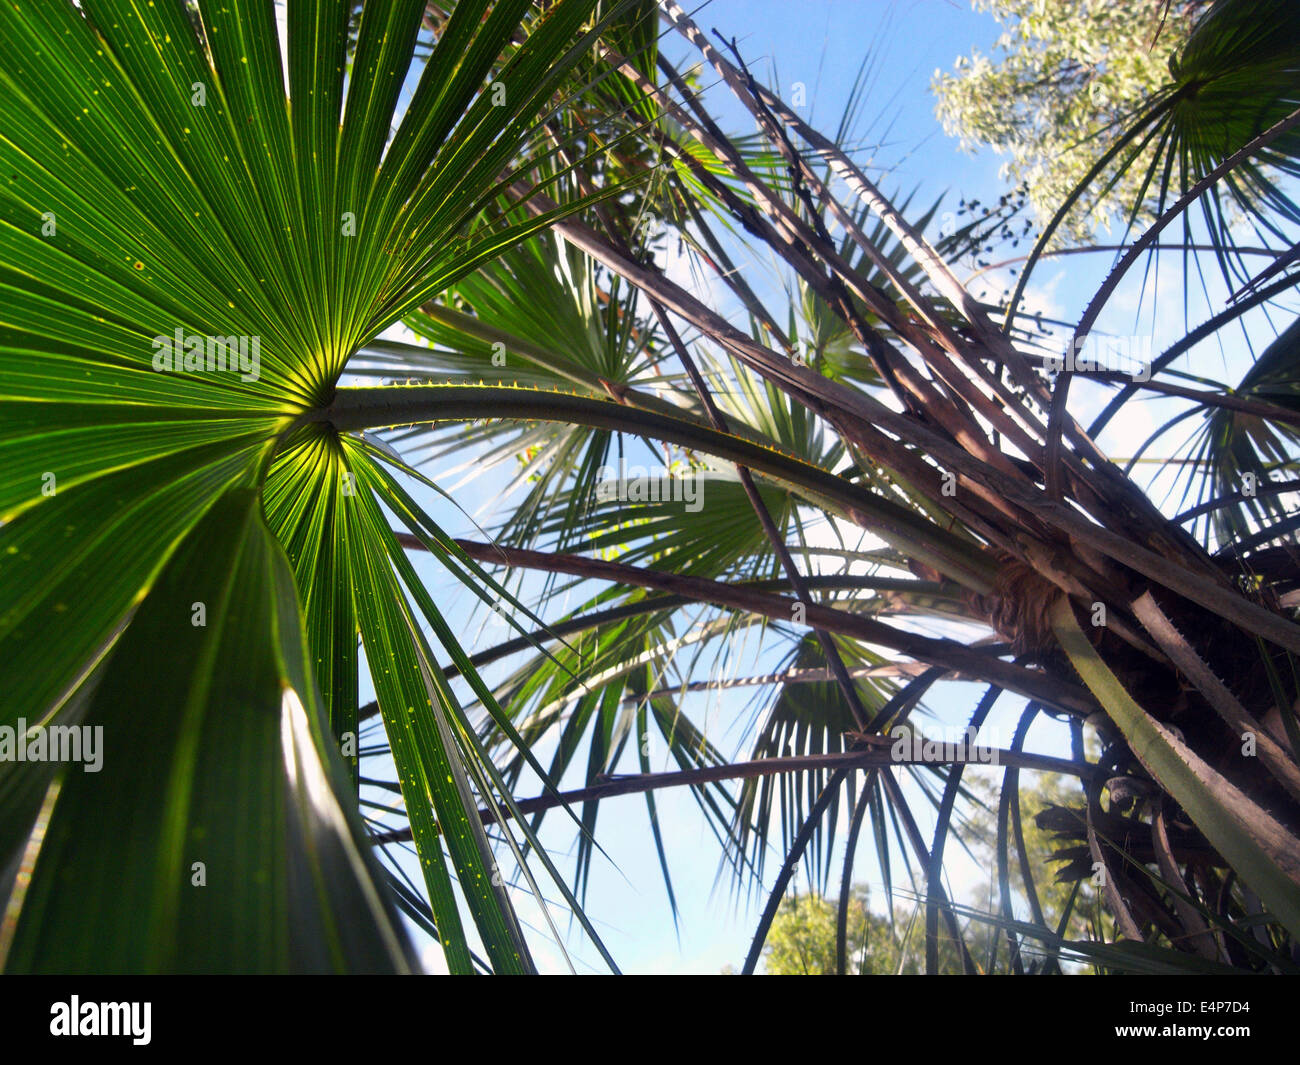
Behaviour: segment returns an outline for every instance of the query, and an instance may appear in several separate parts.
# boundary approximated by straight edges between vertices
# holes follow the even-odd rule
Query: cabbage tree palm
[[[909,872],[925,906],[928,968],[970,917],[996,924],[1014,972],[1084,956],[1107,968],[1291,968],[1300,919],[1294,521],[1279,472],[1295,455],[1294,329],[1284,332],[1242,383],[1169,381],[1194,344],[1295,285],[1284,264],[1157,361],[1153,381],[1124,385],[1103,420],[1145,386],[1184,397],[1206,425],[1197,503],[1172,521],[1070,414],[1069,370],[1051,378],[1017,304],[980,304],[953,271],[979,226],[935,246],[922,235],[931,213],[893,205],[844,151],[753,78],[736,48],[705,36],[676,3],[382,3],[288,2],[283,55],[271,3],[44,3],[0,11],[3,132],[0,477],[0,652],[11,682],[4,723],[103,727],[103,769],[0,762],[8,911],[0,945],[9,971],[404,970],[415,965],[400,914],[438,939],[453,971],[528,972],[533,964],[509,888],[560,892],[612,967],[574,893],[535,834],[544,816],[575,819],[579,895],[598,851],[603,800],[642,792],[666,878],[675,850],[654,819],[657,789],[692,786],[739,880],[768,893],[748,968],[800,861],[825,884],[838,825],[848,823],[839,897],[849,899],[858,839],[868,831],[888,883]],[[1277,244],[1293,221],[1276,176],[1295,163],[1295,35],[1224,33],[1239,4],[1215,3],[1191,36],[1173,87],[1109,151],[1174,122],[1160,221],[1133,243],[1072,333],[1086,337],[1118,280],[1160,232],[1227,188]],[[961,839],[962,760],[911,766],[887,740],[944,677],[974,682],[971,724],[980,729],[1003,692],[1025,699],[997,810],[999,910],[972,915],[941,889],[944,854]],[[1078,778],[1080,805],[1053,810],[1066,878],[1097,877],[1110,914],[1092,942],[1069,941],[1037,897],[1016,801],[1021,773],[1042,768]],[[515,481],[489,531],[456,540],[427,513],[436,459],[454,452],[475,469],[507,464]],[[509,642],[466,647],[415,565],[424,554],[520,630]],[[738,760],[687,709],[692,690],[749,684],[764,693],[766,712]],[[730,138],[656,43],[662,29],[683,42],[758,121],[759,137]],[[258,337],[257,373],[160,371],[158,339]],[[641,440],[664,459],[656,498],[609,499],[602,482]],[[724,297],[705,302],[671,279],[658,261],[666,240],[688,247]],[[751,630],[785,647],[785,669],[738,676],[725,652]],[[1076,743],[1069,759],[1025,752],[1027,729],[1041,713],[1067,720]],[[785,305],[756,287],[736,247],[780,263]],[[393,849],[413,843],[424,882],[407,880]],[[843,545],[816,547],[807,525],[832,519]],[[1189,135],[1229,109],[1224,144]],[[954,640],[935,620],[978,626],[985,640]],[[651,772],[651,735],[678,769]],[[362,815],[384,808],[404,820],[383,830]],[[688,478],[702,490],[702,510],[674,488]],[[914,787],[935,807],[924,831]]]

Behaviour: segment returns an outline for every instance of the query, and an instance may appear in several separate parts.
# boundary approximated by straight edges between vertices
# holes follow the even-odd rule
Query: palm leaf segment
[[[301,413],[329,402],[342,367],[359,345],[549,218],[471,225],[497,193],[537,115],[591,41],[593,0],[560,0],[514,45],[528,2],[459,2],[420,71],[413,58],[428,41],[422,0],[366,4],[355,26],[346,0],[290,1],[282,56],[274,5],[256,0],[193,4],[91,0],[4,5],[0,17],[0,509],[0,666],[9,686],[0,724],[81,722],[105,727],[106,759],[128,766],[131,728],[181,729],[171,758],[135,762],[133,798],[87,776],[71,786],[48,766],[0,765],[0,867],[36,857],[31,827],[38,817],[52,857],[36,862],[18,929],[0,938],[15,967],[220,968],[220,944],[176,937],[178,913],[193,917],[188,855],[204,850],[211,878],[255,885],[248,912],[299,907],[335,947],[323,956],[272,938],[240,941],[265,968],[404,968],[410,961],[386,902],[369,907],[387,949],[359,954],[331,908],[349,893],[320,894],[324,863],[344,854],[353,892],[372,898],[374,870],[355,815],[294,801],[347,768],[334,742],[356,727],[358,628],[373,672],[404,680],[377,684],[439,931],[453,968],[469,969],[472,958],[450,883],[454,871],[490,963],[504,970],[531,964],[489,859],[460,760],[470,748],[453,709],[438,704],[445,685],[418,664],[433,659],[397,606],[395,566],[384,539],[363,540],[380,518],[374,493],[389,491],[372,458],[325,427],[289,434]],[[54,865],[67,829],[100,804],[108,842],[84,858],[86,875],[137,887],[147,949],[55,942],[71,894]],[[202,768],[233,755],[204,730],[211,709],[245,728],[235,768],[224,774]],[[166,656],[174,701],[155,706],[147,685],[122,683],[120,659],[146,672]],[[131,841],[133,819],[164,810],[169,821],[157,839]],[[249,646],[273,638],[283,654],[250,673]],[[210,570],[216,559],[238,571],[254,587],[231,590]],[[265,577],[283,568],[286,547],[306,614],[286,583]],[[208,888],[207,919],[239,902]],[[281,792],[245,786],[266,772],[282,780]],[[284,728],[254,727],[264,714],[283,715]],[[215,820],[220,798],[243,814]],[[303,672],[284,664],[296,656],[316,665]]]

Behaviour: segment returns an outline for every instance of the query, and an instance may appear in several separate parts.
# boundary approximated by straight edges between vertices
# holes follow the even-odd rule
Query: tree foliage
[[[970,148],[988,147],[1006,158],[1001,171],[1007,182],[1024,186],[1039,221],[1046,221],[1085,178],[1099,157],[1170,78],[1171,61],[1179,54],[1207,0],[1179,0],[1166,4],[1140,0],[975,0],[975,7],[994,16],[1003,29],[988,54],[977,51],[957,58],[952,72],[936,71],[932,85],[937,98],[936,112],[946,131]],[[1144,176],[1160,150],[1154,141],[1127,167],[1118,159],[1090,180],[1067,220],[1063,235],[1075,242],[1091,242],[1099,225],[1123,224],[1130,205],[1141,204],[1140,219],[1149,224],[1156,209]]]

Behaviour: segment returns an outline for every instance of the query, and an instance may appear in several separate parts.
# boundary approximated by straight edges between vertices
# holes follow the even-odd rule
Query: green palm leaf
[[[101,767],[69,768],[50,788],[52,808],[7,965],[9,971],[79,972],[90,971],[408,971],[414,964],[392,907],[374,885],[378,871],[357,816],[346,812],[343,768],[320,711],[291,573],[281,550],[262,523],[257,492],[237,488],[219,501],[171,558],[114,652],[78,726],[84,735],[99,736]],[[149,698],[139,698],[141,674],[150,675]]]
[[[318,778],[295,723],[294,761],[265,734],[222,747],[170,702],[156,700],[147,648],[168,646],[190,602],[168,577],[203,544],[215,559],[272,552],[247,508],[236,513],[222,499],[260,487],[279,452],[266,501],[276,534],[292,556],[315,676],[292,678],[320,759],[321,727],[340,741],[357,728],[357,629],[365,635],[372,672],[385,653],[412,667],[400,690],[376,678],[394,737],[410,737],[401,768],[424,773],[429,787],[407,796],[444,943],[461,969],[470,964],[441,850],[445,841],[489,958],[507,970],[526,962],[526,950],[479,843],[451,825],[478,826],[460,761],[411,655],[427,653],[398,609],[388,555],[360,547],[377,522],[371,487],[352,499],[341,478],[357,468],[330,433],[283,442],[296,415],[329,399],[347,360],[363,342],[549,220],[487,216],[537,118],[594,39],[593,0],[562,0],[514,43],[528,0],[463,0],[418,69],[424,2],[364,4],[349,65],[350,2],[291,3],[283,65],[273,5],[252,0],[197,5],[94,0],[77,6],[42,2],[0,10],[0,170],[0,520],[0,667],[17,678],[0,723],[70,721],[83,710],[126,738],[145,726],[183,730],[137,773],[134,817],[171,817],[156,827],[177,847],[191,816],[215,834],[219,812],[204,789],[219,782],[249,800],[228,810],[232,825],[271,801],[267,763],[297,765],[297,803]],[[248,892],[209,892],[213,930],[254,917],[257,891],[273,894],[276,928],[256,950],[253,923],[231,936],[176,935],[175,852],[156,869],[149,849],[86,848],[76,866],[90,883],[117,871],[157,904],[158,930],[131,953],[124,938],[137,921],[118,908],[100,946],[66,911],[73,895],[50,869],[77,848],[69,826],[95,786],[65,778],[37,868],[13,953],[14,965],[59,967],[224,968],[242,956],[264,968],[390,968],[410,963],[396,944],[369,858],[341,878],[267,860],[261,849],[319,830],[294,823],[223,855],[220,875]],[[247,626],[223,615],[219,658],[178,656],[175,684],[202,690],[201,713],[242,705],[239,683],[211,672],[214,661],[254,662],[296,635],[275,626]],[[0,784],[6,867],[23,846],[48,774],[16,768]],[[374,920],[344,934],[325,921],[354,889],[373,902]],[[315,924],[328,955],[301,950],[306,927],[283,924],[325,887],[327,904]],[[106,654],[113,713],[82,690]],[[245,338],[242,362],[217,364],[211,338]],[[287,607],[234,598],[240,617],[288,617]],[[328,802],[345,807],[356,799],[331,768]],[[129,662],[152,678],[148,687],[121,682]],[[249,572],[250,591],[286,587]],[[176,363],[164,362],[162,341],[180,339]],[[193,788],[191,814],[179,796]]]

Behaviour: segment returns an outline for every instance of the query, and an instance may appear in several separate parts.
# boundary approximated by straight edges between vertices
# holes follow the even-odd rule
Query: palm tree
[[[11,689],[0,719],[11,731],[102,730],[101,772],[46,760],[0,761],[5,918],[0,944],[8,971],[407,971],[416,965],[401,916],[438,939],[452,971],[530,972],[534,966],[509,887],[558,891],[611,967],[581,903],[603,798],[644,793],[666,876],[671,845],[655,822],[655,790],[690,785],[740,881],[768,891],[748,970],[800,862],[824,885],[841,813],[849,824],[839,898],[850,900],[858,838],[869,824],[882,870],[902,848],[925,908],[928,969],[970,916],[998,927],[1010,970],[1052,970],[1069,956],[1110,968],[1294,970],[1300,906],[1294,515],[1284,507],[1298,421],[1293,328],[1284,331],[1239,384],[1169,381],[1194,344],[1289,291],[1300,273],[1248,276],[1219,219],[1244,211],[1274,248],[1297,221],[1283,190],[1297,158],[1295,13],[1287,6],[1211,4],[1161,94],[1101,151],[1106,166],[1162,129],[1156,224],[1130,243],[1068,340],[1087,337],[1118,281],[1168,227],[1200,204],[1239,298],[1160,357],[1087,428],[1069,414],[1070,368],[1051,378],[1016,291],[1002,307],[976,301],[953,270],[987,223],[933,246],[923,235],[932,213],[893,206],[846,152],[755,79],[734,46],[708,39],[674,1],[291,3],[282,45],[271,5],[86,2],[0,10],[3,248],[0,654]],[[890,741],[943,677],[981,684],[970,724],[978,732],[1003,693],[1026,700],[1014,741],[999,753],[998,910],[971,915],[941,888],[949,835],[962,835],[964,757],[900,759]],[[1197,504],[1172,519],[1093,440],[1126,401],[1149,390],[1182,397],[1205,430],[1186,483]],[[1045,769],[1078,778],[1079,804],[1044,810],[1070,883],[1093,877],[1111,913],[1084,942],[1042,913],[1019,813],[1020,771]],[[512,475],[490,532],[454,539],[428,513],[432,459],[454,452]],[[690,691],[745,683],[766,693],[766,714],[735,759],[687,712]],[[495,646],[467,647],[416,564],[423,555],[519,632]],[[680,241],[751,321],[746,333],[666,274],[655,252]],[[758,121],[759,137],[728,138],[700,97],[703,76],[718,79]],[[571,889],[536,833],[555,809],[578,824],[577,884]],[[757,677],[735,673],[726,652],[749,629],[787,649],[783,668]],[[737,269],[737,248],[774,257],[790,287],[780,310]],[[1041,714],[1065,720],[1075,741],[1068,759],[1025,751],[1027,730]],[[700,71],[682,73],[658,51],[661,28],[699,50]],[[609,470],[638,456],[661,470],[620,489]],[[244,339],[239,366],[215,364],[213,338]],[[818,547],[812,524],[874,537]],[[652,733],[679,768],[650,772]],[[778,830],[783,861],[772,879],[763,861]],[[398,850],[410,843],[424,882],[409,879]],[[914,811],[918,793],[934,807],[932,835]],[[1049,251],[1050,223],[1024,274]]]

